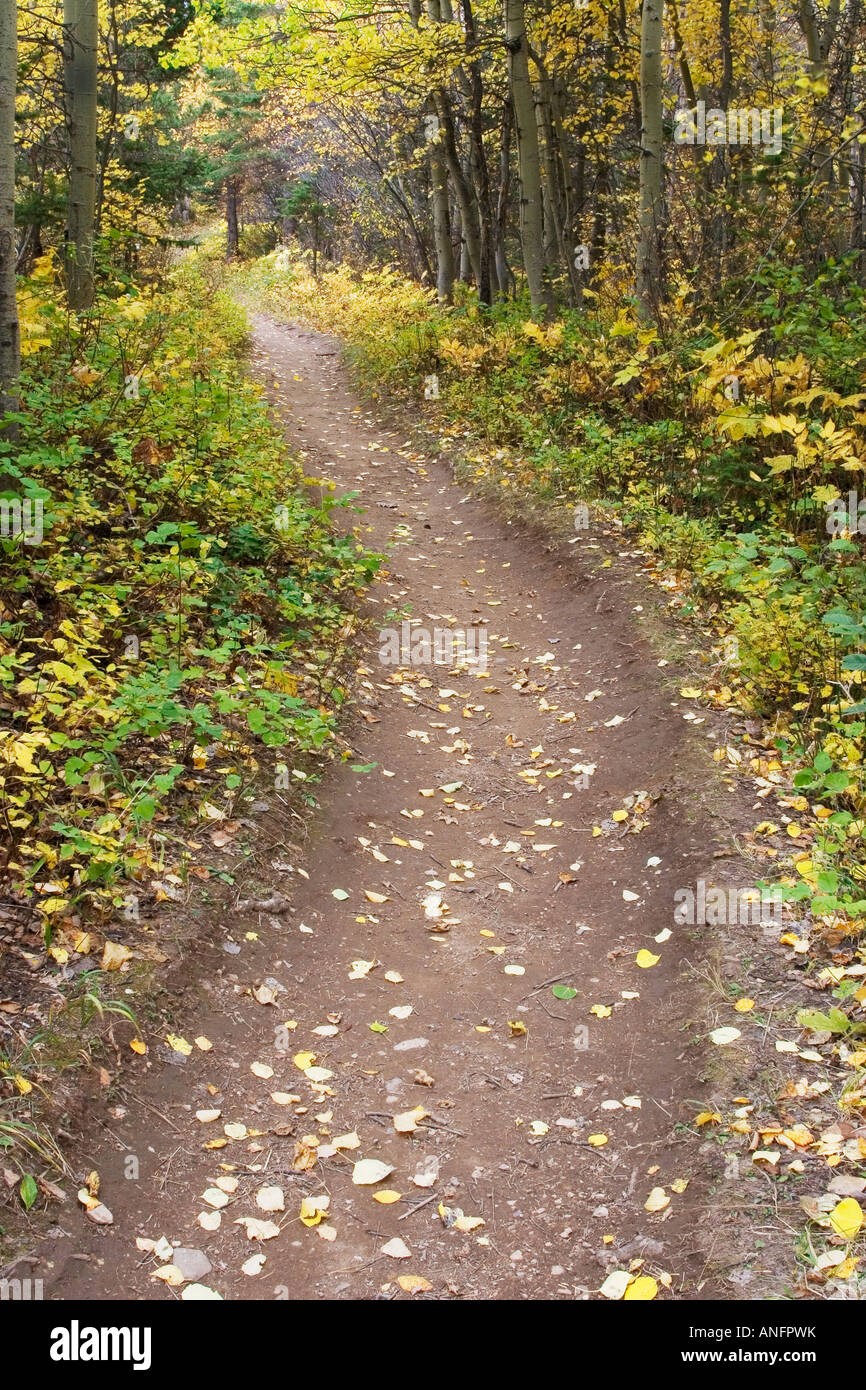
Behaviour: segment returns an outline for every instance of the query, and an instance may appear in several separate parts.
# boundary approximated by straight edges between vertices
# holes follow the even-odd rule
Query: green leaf
[[[577,996],[577,992],[574,988],[559,984],[552,987],[552,993],[557,999],[564,1000],[570,1000]]]
[[[845,772],[833,772],[825,775],[824,784],[827,790],[833,792],[840,792],[845,791],[852,779],[852,774]]]
[[[38,1197],[38,1186],[33,1176],[28,1174],[23,1177],[19,1189],[21,1199],[25,1209],[30,1210]]]
[[[834,1032],[839,1030],[834,1027],[831,1017],[818,1011],[803,1010],[798,1012],[797,1021],[800,1026],[816,1031],[825,1031]]]
[[[851,1022],[845,1013],[835,1008],[831,1008],[828,1013],[832,1028],[834,1032],[845,1033],[850,1029]]]

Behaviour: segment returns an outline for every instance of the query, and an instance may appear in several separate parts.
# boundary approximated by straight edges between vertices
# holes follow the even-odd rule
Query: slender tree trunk
[[[631,43],[628,17],[625,0],[618,0],[616,15],[616,29],[618,44],[623,57],[631,51]],[[634,130],[639,134],[641,126],[641,113],[640,84],[632,77],[628,77],[627,83],[632,109]],[[631,70],[631,63],[629,58],[629,70]]]
[[[508,296],[509,283],[513,283],[514,278],[507,261],[505,250],[505,238],[510,202],[511,178],[511,137],[513,125],[513,110],[510,100],[504,100],[502,108],[502,116],[500,132],[499,167],[499,186],[494,227],[494,254],[500,293],[504,298]]]
[[[543,201],[538,133],[529,68],[529,60],[523,0],[504,0],[504,16],[510,88],[515,121],[520,189],[520,229],[524,264],[533,312],[547,311],[552,306],[545,267]]]
[[[14,220],[15,165],[15,101],[17,70],[17,19],[15,7],[9,2],[0,6],[0,416],[18,409],[18,380],[20,364],[20,344],[16,297],[16,250]],[[10,425],[0,430],[6,439],[15,437],[16,426]]]
[[[839,248],[841,255],[848,249],[858,252],[857,277],[860,284],[864,284],[864,218],[866,214],[866,165],[864,161],[864,146],[855,138],[850,144],[844,164],[847,195],[847,226],[840,227]],[[846,7],[846,24],[842,39],[847,57],[847,107],[852,123],[858,111],[863,109],[864,89],[862,73],[854,70],[853,58],[856,50],[854,37],[861,22],[861,0],[848,0]]]
[[[563,253],[576,303],[580,299],[582,283],[573,261],[573,246],[579,213],[583,206],[585,162],[583,141],[584,131],[582,127],[578,129],[578,142],[575,154],[575,173],[573,173],[568,139],[563,114],[567,95],[564,86],[557,80],[552,80],[550,87],[551,130],[554,143],[559,183],[561,188]]]
[[[427,118],[430,123],[428,129],[432,131],[435,122],[435,144],[430,156],[431,197],[434,243],[437,266],[437,293],[440,303],[452,303],[456,271],[451,232],[447,170],[439,148],[440,135],[438,118],[432,115]]]
[[[829,0],[823,27],[814,0],[798,0],[796,11],[798,22],[804,36],[812,81],[818,82],[827,75],[827,63],[837,31],[840,15],[840,0]],[[830,131],[834,119],[830,105],[830,94],[817,99],[814,119],[819,134],[811,151],[811,162],[815,192],[829,213],[832,203],[835,172]]]
[[[642,316],[648,319],[654,316],[661,294],[662,258],[662,237],[664,216],[662,98],[662,17],[664,0],[643,0],[641,22],[640,75],[641,131],[639,185],[639,234],[636,268],[637,293]]]
[[[682,36],[678,8],[678,0],[667,0],[667,8],[675,52],[687,106],[696,108],[699,97],[694,82],[689,61],[685,49]],[[707,210],[712,201],[712,187],[709,167],[703,158],[702,147],[697,147],[696,168],[697,172],[696,193],[696,206],[697,220],[705,236],[709,220]],[[701,249],[701,261],[703,262],[704,248],[702,244]],[[724,27],[720,15],[720,29]],[[729,71],[725,65],[725,76]]]
[[[118,127],[122,79],[119,66],[121,44],[118,27],[117,0],[109,0],[107,23],[108,34],[104,49],[109,75],[109,92],[107,100],[103,99],[103,107],[107,109],[107,120],[97,159],[97,188],[95,218],[96,231],[100,230],[105,192],[105,178]]]
[[[729,197],[729,183],[731,168],[728,151],[723,147],[716,150],[711,165],[701,161],[705,187],[713,206],[709,227],[709,281],[712,293],[717,296],[721,290],[724,259],[731,237],[731,201]],[[724,113],[729,109],[733,88],[733,53],[730,17],[732,0],[719,0],[719,45],[722,61],[722,72],[719,90],[718,106]]]
[[[425,134],[429,148],[430,195],[433,230],[433,240],[436,263],[437,296],[440,303],[450,304],[453,299],[455,272],[454,253],[451,238],[450,215],[447,176],[447,171],[442,155],[442,137],[438,119],[431,97],[428,101],[425,119]],[[407,0],[412,23],[417,28],[420,21],[422,10],[421,0]]]
[[[547,118],[547,104],[544,91],[545,85],[543,78],[536,89],[534,106],[542,175],[541,183],[544,236],[544,264],[549,267],[555,266],[558,258],[557,192],[551,145],[550,127]]]
[[[408,179],[399,173],[389,178],[380,167],[384,189],[394,201],[405,218],[411,232],[417,253],[417,262],[412,267],[412,273],[429,285],[435,280],[430,262],[428,241],[422,225],[426,220],[427,210],[427,201],[426,192],[420,189],[418,179]]]
[[[94,251],[97,151],[97,98],[98,0],[64,0],[64,79],[70,162],[65,247],[67,297],[70,308],[77,311],[89,308],[94,298]]]
[[[462,219],[457,213],[455,220],[461,231],[458,262],[459,266],[458,277],[459,282],[463,284],[470,284],[474,277],[471,259],[469,252],[466,238],[462,231]]]
[[[571,175],[567,160],[560,148],[555,125],[555,98],[552,80],[537,57],[532,54],[541,75],[536,104],[536,112],[544,180],[545,238],[545,256],[548,267],[556,265],[559,276],[564,277],[572,304],[576,301],[578,286],[568,242],[570,217]]]
[[[446,167],[450,177],[460,215],[464,242],[472,274],[476,284],[481,282],[481,261],[479,233],[471,189],[461,164],[457,147],[455,127],[450,98],[444,89],[440,89],[436,97],[436,103]]]
[[[471,164],[461,160],[458,148],[457,128],[451,96],[447,88],[441,86],[435,98],[439,116],[443,150],[454,193],[463,233],[463,251],[461,255],[461,280],[468,282],[470,275],[464,274],[463,255],[467,257],[475,284],[480,287],[483,275],[478,211],[475,200],[475,191],[471,176]],[[455,20],[451,0],[427,0],[427,16],[434,22],[450,24]]]
[[[231,176],[226,182],[226,218],[227,224],[226,257],[228,261],[237,258],[239,251],[239,180]]]
[[[484,148],[483,99],[483,87],[480,63],[472,56],[469,65],[469,97],[470,107],[469,130],[474,180],[478,210],[481,271],[478,286],[479,298],[482,303],[490,304],[499,290],[499,280],[494,249],[493,210],[488,164]],[[471,0],[463,0],[462,6],[465,25],[467,54],[473,55],[477,47],[477,35]]]
[[[594,183],[592,207],[591,251],[588,274],[585,280],[591,285],[596,279],[605,258],[610,204],[612,199],[612,186],[608,160],[604,149],[594,151]],[[620,34],[617,14],[609,13],[603,53],[602,73],[596,95],[598,106],[598,121],[603,130],[611,120],[614,103],[611,72],[615,65],[615,56]]]

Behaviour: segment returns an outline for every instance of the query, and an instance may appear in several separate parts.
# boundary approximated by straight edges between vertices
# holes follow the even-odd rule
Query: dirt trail
[[[708,762],[693,755],[709,728],[691,729],[633,611],[641,591],[608,571],[592,580],[576,553],[591,537],[555,556],[452,483],[446,465],[426,461],[352,395],[333,340],[255,318],[256,353],[293,443],[308,451],[308,471],[361,491],[369,544],[394,547],[389,573],[371,595],[383,626],[406,604],[421,627],[486,632],[487,662],[464,670],[424,665],[399,684],[372,644],[360,680],[354,763],[327,772],[302,858],[274,848],[269,885],[291,901],[284,913],[224,914],[215,943],[185,962],[188,990],[178,1009],[179,1032],[210,1037],[214,1049],[168,1067],[155,1050],[92,1141],[81,1166],[98,1168],[115,1225],[96,1230],[67,1207],[34,1272],[51,1298],[175,1298],[152,1274],[160,1262],[135,1250],[138,1235],[204,1251],[212,1267],[201,1280],[227,1299],[367,1299],[398,1294],[397,1276],[423,1275],[437,1298],[572,1298],[597,1289],[609,1271],[643,1255],[648,1272],[668,1271],[676,1298],[708,1297],[696,1229],[708,1195],[692,1141],[676,1129],[707,1096],[700,1051],[683,1027],[691,1002],[681,971],[696,942],[673,923],[674,890],[711,875],[716,827],[698,807]],[[285,1190],[278,1238],[249,1243],[237,1217],[261,1216],[254,1195],[265,1184]],[[233,1163],[238,1184],[215,1232],[200,1229],[201,1195]],[[294,1172],[295,1144],[306,1134],[322,1143],[354,1131],[361,1145]],[[378,1188],[352,1185],[353,1163],[360,1158],[384,1160],[394,1171]],[[624,796],[648,793],[642,833],[610,820]],[[328,1221],[308,1230],[296,1219],[301,1198],[329,1193]],[[233,1122],[261,1132],[214,1151],[201,1147]],[[391,1117],[421,1104],[429,1113],[412,1135],[395,1133]],[[439,1202],[485,1221],[471,1231],[445,1228]],[[247,988],[268,976],[280,983],[277,1008],[257,1004]],[[333,1075],[314,1086],[292,1061],[304,1050]],[[427,1158],[439,1161],[434,1187],[414,1186],[412,1176]],[[665,1212],[650,1215],[643,1204],[657,1185],[672,1197]],[[257,1252],[268,1257],[260,1274],[249,1277],[240,1266]],[[406,1243],[409,1259],[380,1254],[395,1236]],[[382,1187],[403,1194],[392,1206],[372,1199]],[[364,978],[349,978],[356,961],[379,962]],[[661,957],[647,970],[635,963],[642,948]],[[196,1110],[221,1109],[215,1123],[200,1124]],[[576,989],[573,999],[555,998],[552,982]],[[275,1069],[271,1080],[250,1073],[256,1061]],[[287,1106],[272,1102],[274,1092],[301,1097]],[[671,1181],[690,1177],[686,1192],[671,1194]],[[597,766],[582,786],[576,764]],[[414,1081],[418,1070],[435,1079],[432,1089]]]

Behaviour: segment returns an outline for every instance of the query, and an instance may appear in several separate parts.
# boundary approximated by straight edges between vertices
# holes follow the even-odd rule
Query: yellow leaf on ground
[[[658,1284],[654,1278],[644,1275],[636,1278],[628,1285],[623,1296],[623,1301],[649,1301],[655,1298],[658,1292]]]
[[[404,1275],[398,1277],[396,1281],[400,1288],[404,1291],[410,1293],[432,1291],[433,1285],[426,1279],[419,1275]]]
[[[864,1213],[858,1201],[853,1198],[845,1198],[837,1205],[829,1215],[830,1224],[836,1233],[846,1239],[853,1239],[859,1232],[864,1222]]]
[[[636,964],[641,968],[650,968],[659,962],[661,956],[655,955],[646,949],[642,949],[637,953],[636,960]]]
[[[106,939],[100,965],[102,970],[107,971],[119,970],[131,956],[130,950],[126,947]]]
[[[327,1213],[327,1209],[330,1204],[330,1198],[327,1194],[321,1196],[305,1197],[301,1203],[300,1218],[305,1226],[310,1227],[318,1225]]]

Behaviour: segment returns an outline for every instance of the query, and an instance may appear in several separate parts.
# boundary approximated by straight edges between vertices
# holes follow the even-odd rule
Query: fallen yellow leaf
[[[650,968],[659,962],[661,956],[655,955],[645,948],[637,952],[636,963],[640,968]]]
[[[655,1298],[658,1292],[658,1284],[654,1278],[644,1275],[636,1278],[627,1286],[622,1301],[649,1301]]]
[[[840,1201],[829,1215],[830,1224],[836,1233],[846,1239],[853,1239],[859,1232],[864,1222],[864,1213],[857,1200],[853,1198],[846,1198]]]

